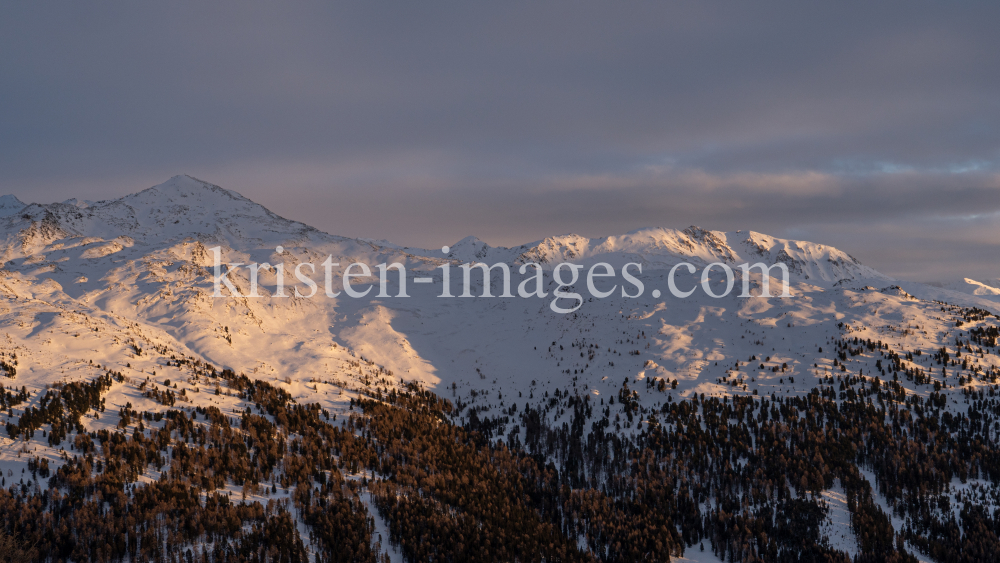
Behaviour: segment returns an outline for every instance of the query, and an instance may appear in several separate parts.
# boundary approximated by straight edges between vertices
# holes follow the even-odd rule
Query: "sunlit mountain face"
[[[10,195],[0,198],[0,384],[1,539],[31,560],[338,561],[800,561],[988,560],[998,541],[1000,498],[997,281],[986,279],[939,287],[890,278],[837,248],[746,231],[651,228],[596,239],[564,234],[507,248],[469,237],[445,248],[424,249],[333,235],[282,217],[230,190],[185,175],[117,200],[27,204]]]

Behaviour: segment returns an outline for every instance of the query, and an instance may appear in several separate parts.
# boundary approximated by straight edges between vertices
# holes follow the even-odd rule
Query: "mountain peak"
[[[63,205],[69,205],[80,208],[84,208],[88,207],[94,203],[89,200],[80,200],[76,198],[70,198],[62,202]]]
[[[7,195],[0,196],[0,217],[6,217],[17,213],[26,207],[26,204],[13,195],[9,194]]]
[[[211,194],[230,198],[236,200],[251,201],[240,194],[232,190],[225,189],[217,185],[201,180],[189,175],[175,175],[164,182],[123,198],[124,199],[157,194],[172,200],[179,197],[183,198],[191,196],[198,196]]]
[[[208,187],[220,187],[210,183],[199,179],[187,174],[179,174],[174,176],[173,176],[166,181],[154,187],[159,187],[171,185],[186,185]]]
[[[141,244],[195,237],[228,244],[234,247],[247,248],[269,245],[273,242],[310,236],[316,230],[304,224],[283,218],[238,193],[187,175],[176,175],[162,183],[117,199],[90,203],[71,200],[61,203],[26,206],[11,195],[0,200],[0,217],[6,218],[5,227],[18,232],[25,228],[25,222],[19,219],[19,214],[27,214],[29,223],[45,219],[68,235],[98,237],[109,241],[123,235]]]
[[[486,243],[477,237],[473,236],[467,236],[450,246],[449,258],[467,261],[484,261],[490,254],[491,247]]]

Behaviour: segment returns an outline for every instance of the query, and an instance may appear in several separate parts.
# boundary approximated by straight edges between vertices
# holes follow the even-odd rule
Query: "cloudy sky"
[[[832,244],[888,274],[920,281],[1000,277],[1000,4],[996,2],[532,2],[241,2],[7,2],[0,18],[0,192],[39,202],[120,197],[183,172],[239,192],[279,213],[334,233],[433,247],[473,234],[494,245],[519,244],[554,234],[609,235],[649,226],[745,229]]]

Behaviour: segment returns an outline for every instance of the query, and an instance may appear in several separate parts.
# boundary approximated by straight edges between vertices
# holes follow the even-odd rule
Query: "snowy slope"
[[[596,239],[564,235],[513,248],[494,248],[472,237],[457,242],[445,256],[440,250],[405,249],[391,244],[333,236],[275,214],[236,193],[186,176],[177,176],[162,184],[116,200],[79,204],[24,205],[23,213],[0,218],[0,250],[6,263],[1,290],[10,297],[38,299],[61,306],[117,315],[141,326],[154,327],[204,360],[246,371],[292,369],[308,377],[330,376],[328,353],[334,344],[350,346],[427,384],[466,382],[470,373],[545,372],[555,366],[525,356],[523,348],[564,339],[582,326],[581,317],[594,324],[585,331],[591,340],[614,341],[633,331],[664,335],[664,351],[653,356],[659,370],[699,378],[698,364],[734,356],[723,345],[733,346],[740,335],[731,325],[766,310],[776,331],[791,318],[832,331],[845,314],[843,296],[865,286],[885,288],[897,283],[839,250],[819,244],[779,239],[758,233],[652,228]],[[439,299],[440,264],[467,261],[556,264],[564,260],[584,264],[606,261],[617,267],[629,261],[643,264],[644,295],[637,299],[615,297],[586,303],[576,315],[557,315],[548,309],[549,299]],[[261,271],[261,298],[211,298],[212,258],[208,248],[221,245],[224,262],[285,264],[287,282],[297,262],[321,263],[328,255],[341,264],[402,262],[413,275],[423,271],[439,283],[423,286],[409,285],[410,298],[376,298],[377,287],[364,299],[274,297],[275,272]],[[794,299],[711,299],[700,292],[686,300],[652,298],[651,289],[666,290],[665,271],[683,260],[694,264],[758,262],[786,264],[792,275]],[[246,294],[250,281],[246,268],[238,268],[229,278]],[[910,294],[930,293],[929,298],[948,296],[928,286],[902,284]],[[679,286],[694,287],[698,280],[681,280]],[[798,328],[783,338],[802,338]],[[341,290],[338,277],[331,289]],[[391,282],[390,296],[399,291]]]
[[[403,376],[431,386],[457,384],[474,387],[504,374],[514,386],[531,380],[559,382],[566,367],[540,351],[573,335],[607,347],[645,330],[656,373],[710,389],[719,370],[706,370],[707,363],[742,357],[740,324],[758,315],[785,340],[788,353],[798,348],[808,326],[818,327],[811,341],[822,341],[838,330],[835,323],[853,314],[846,296],[863,287],[886,288],[896,283],[837,249],[812,243],[779,239],[758,233],[652,228],[596,239],[565,235],[513,248],[494,248],[470,236],[450,247],[449,254],[334,236],[279,216],[236,193],[186,176],[177,176],[162,184],[116,200],[80,204],[25,205],[22,214],[0,218],[0,250],[6,263],[1,290],[15,304],[31,298],[56,306],[115,316],[159,332],[187,351],[215,364],[253,373],[295,372],[305,379],[349,376],[334,367],[345,345]],[[631,261],[642,263],[646,293],[638,299],[617,296],[587,303],[574,315],[559,315],[548,310],[549,299],[440,299],[440,264],[467,261],[556,264],[563,260],[584,264],[606,261],[617,267]],[[408,287],[411,298],[376,298],[377,286],[363,299],[274,297],[275,271],[261,271],[261,297],[211,298],[212,258],[208,248],[221,245],[224,262],[285,264],[287,282],[297,262],[321,263],[328,255],[341,264],[402,262],[413,275],[424,271],[436,284]],[[733,265],[744,262],[785,263],[792,275],[794,298],[779,299],[710,298],[699,292],[684,300],[651,297],[651,288],[666,291],[665,271],[682,260],[701,266],[715,261]],[[624,364],[637,375],[648,356],[645,352],[633,361],[618,360],[611,369],[586,368],[589,382],[596,390],[605,375],[620,373]],[[246,295],[250,283],[248,270],[239,267],[229,278]],[[877,292],[879,296],[911,306],[912,299]],[[694,287],[698,280],[681,277],[678,286]],[[934,288],[905,286],[910,294]],[[332,289],[342,290],[336,277]],[[389,294],[399,290],[390,282]]]
[[[977,296],[992,297],[996,297],[1000,296],[1000,279],[980,281],[968,278],[965,278],[960,282],[948,284],[943,284],[941,288]]]
[[[140,410],[157,407],[137,389],[141,381],[171,377],[192,405],[237,406],[235,398],[207,393],[200,381],[165,363],[173,356],[189,358],[284,386],[300,402],[317,402],[337,413],[377,374],[388,374],[393,383],[416,381],[449,399],[475,405],[494,415],[512,403],[539,402],[557,390],[602,400],[615,396],[624,382],[639,392],[639,403],[647,407],[698,395],[802,396],[833,372],[829,343],[843,336],[882,340],[896,349],[934,351],[967,333],[935,300],[998,307],[989,295],[894,281],[835,248],[743,231],[728,232],[653,228],[597,239],[565,234],[513,248],[493,248],[472,236],[455,243],[446,255],[439,249],[410,249],[383,242],[338,237],[279,216],[236,193],[186,176],[177,176],[162,184],[116,200],[25,205],[10,195],[0,199],[0,352],[18,354],[19,372],[7,385],[26,386],[36,403],[41,390],[60,381],[91,380],[104,366],[122,372],[133,382],[117,385],[108,396],[109,412],[131,403]],[[639,262],[646,291],[638,299],[614,295],[589,301],[571,315],[556,314],[548,307],[551,298],[441,298],[441,265],[476,261],[517,265],[535,261],[550,269],[563,260],[581,264]],[[221,246],[225,262],[285,264],[287,280],[298,262],[321,263],[328,255],[341,264],[402,262],[411,274],[407,297],[378,298],[377,278],[362,279],[358,289],[376,285],[364,299],[316,297],[275,297],[275,271],[261,271],[261,297],[211,298],[213,246]],[[791,298],[712,298],[699,291],[686,300],[668,297],[666,275],[671,266],[684,261],[696,264],[784,263],[792,275]],[[11,472],[24,462],[25,447],[44,452],[44,441],[27,445],[0,436],[0,466]],[[853,371],[875,373],[874,359],[849,359]],[[245,267],[229,275],[244,295],[250,284]],[[973,360],[986,370],[1000,366],[995,354]],[[633,426],[615,418],[614,429],[620,432],[638,432],[642,422]],[[116,423],[110,416],[87,421],[89,430]],[[698,277],[683,274],[677,285],[694,288]],[[436,283],[419,286],[411,280],[416,275],[431,277]],[[549,422],[560,425],[569,415],[555,412]],[[926,394],[928,390],[908,384],[908,393]],[[945,388],[960,402],[957,388]],[[674,383],[661,391],[655,383]],[[651,297],[656,287],[665,297]]]
[[[0,197],[0,217],[6,217],[20,212],[26,205],[16,197],[12,195],[4,195]]]
[[[793,278],[827,286],[845,279],[868,279],[886,281],[892,280],[838,249],[819,244],[775,238],[751,231],[720,232],[704,230],[693,226],[682,230],[659,228],[640,229],[621,236],[588,238],[572,234],[557,236],[512,248],[492,247],[475,237],[467,237],[450,246],[449,258],[464,262],[474,262],[520,264],[534,262],[550,268],[561,262],[571,262],[588,266],[598,262],[606,262],[618,267],[627,262],[641,263],[645,269],[669,268],[681,261],[701,266],[718,261],[732,266],[742,263],[785,263]],[[410,250],[415,254],[437,256],[435,251]]]

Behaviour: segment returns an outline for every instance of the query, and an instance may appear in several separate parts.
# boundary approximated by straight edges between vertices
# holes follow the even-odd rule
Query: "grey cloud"
[[[495,243],[514,243],[570,230],[598,236],[653,224],[789,232],[807,226],[830,226],[811,231],[838,240],[835,231],[885,226],[881,240],[864,242],[876,264],[916,272],[931,266],[898,262],[910,237],[894,238],[893,225],[997,209],[1000,159],[1000,42],[994,28],[1000,12],[997,3],[857,2],[810,4],[789,1],[718,5],[702,2],[648,3],[567,2],[473,3],[258,3],[236,2],[140,4],[122,1],[92,6],[73,2],[7,5],[0,29],[0,188],[33,200],[116,197],[185,172],[242,192],[284,214],[333,232],[393,239],[404,244],[441,244],[473,232]],[[954,250],[953,269],[978,267],[961,249],[996,241],[971,230],[956,242],[942,226],[937,242]]]

